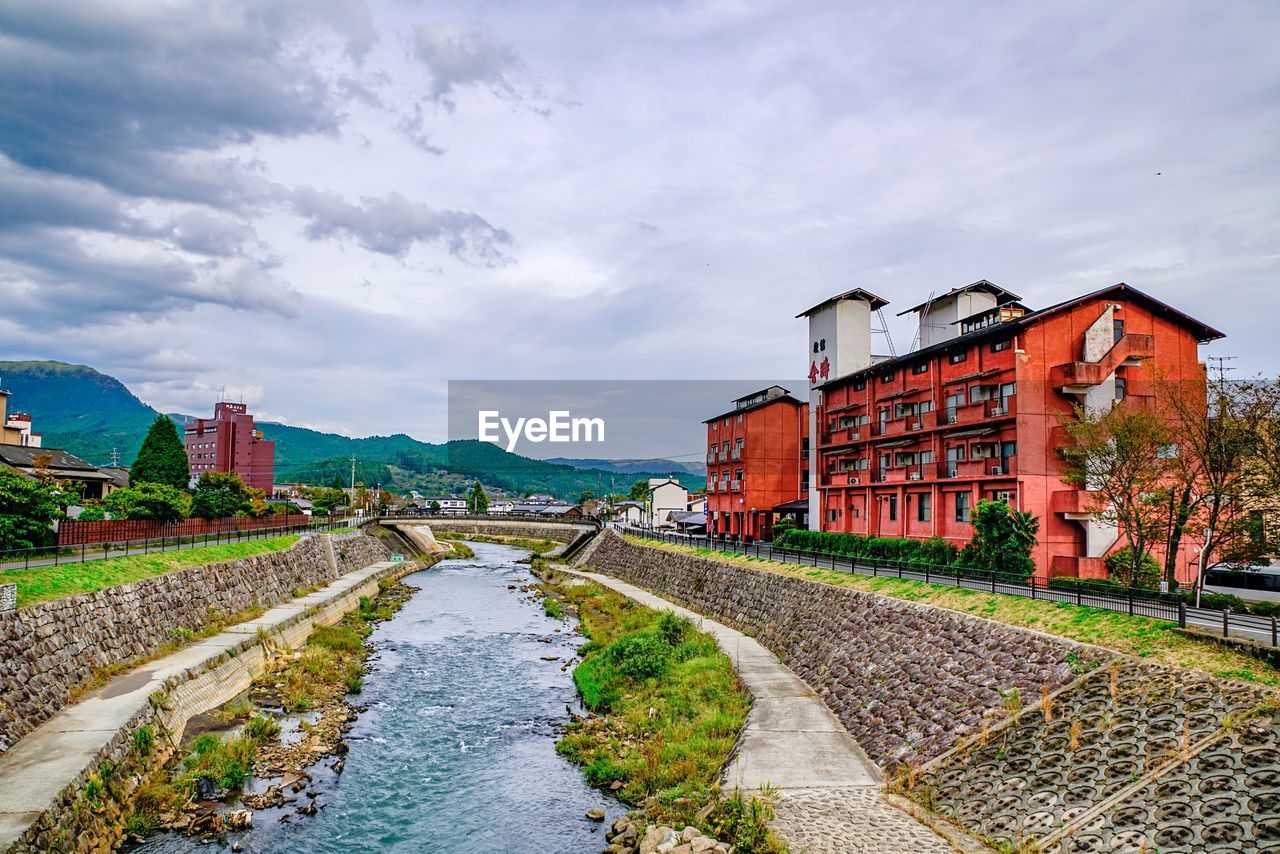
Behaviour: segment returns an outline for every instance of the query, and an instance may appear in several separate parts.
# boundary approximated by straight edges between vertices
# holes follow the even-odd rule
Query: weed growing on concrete
[[[1011,717],[1016,715],[1022,710],[1022,700],[1020,688],[1015,685],[1006,690],[999,690],[998,692],[1002,700],[1006,714]]]

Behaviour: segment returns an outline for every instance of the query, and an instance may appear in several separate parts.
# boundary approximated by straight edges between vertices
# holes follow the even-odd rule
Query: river
[[[334,775],[323,761],[314,773],[320,811],[312,817],[293,815],[294,807],[256,812],[253,829],[212,846],[173,833],[158,835],[136,850],[156,854],[223,851],[236,842],[244,852],[539,852],[600,852],[605,845],[604,830],[626,807],[586,786],[578,769],[555,754],[555,738],[577,696],[569,672],[560,670],[581,641],[568,623],[554,620],[517,588],[530,580],[529,566],[517,563],[528,551],[495,544],[473,543],[475,558],[445,561],[404,579],[420,589],[390,621],[378,625],[370,639],[377,650],[358,701],[368,705],[348,735],[350,749],[342,775]],[[592,806],[606,810],[606,823],[592,822],[584,814]]]

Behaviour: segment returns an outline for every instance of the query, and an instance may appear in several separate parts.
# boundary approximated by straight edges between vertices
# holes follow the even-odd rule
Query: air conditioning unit
[[[918,430],[922,429],[922,422],[918,421],[914,421],[916,422],[912,422],[910,429],[913,430]]]
[[[860,439],[860,431],[855,431],[850,433],[850,438],[854,440]]]
[[[1006,407],[999,405],[992,407],[990,411],[990,416],[1001,416],[1006,414]]]
[[[921,480],[921,472],[908,472],[908,480]]]
[[[856,476],[849,476],[848,483],[852,485],[856,485],[860,484],[860,478]]]
[[[991,467],[990,472],[993,475],[1005,475],[1004,467],[998,465]]]

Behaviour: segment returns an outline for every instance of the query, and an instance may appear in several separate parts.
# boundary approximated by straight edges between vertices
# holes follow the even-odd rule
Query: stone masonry
[[[1075,679],[1069,657],[1073,653],[1092,659],[1108,657],[1100,650],[958,613],[707,558],[638,545],[606,530],[575,563],[626,580],[754,636],[813,688],[875,763],[890,772],[908,763],[919,765],[950,750],[961,735],[981,727],[984,721],[1003,717],[1015,690],[1028,705]]]
[[[5,752],[21,737],[65,706],[70,692],[90,678],[96,669],[122,664],[146,656],[186,632],[196,632],[254,607],[268,608],[292,596],[293,591],[326,583],[348,572],[388,558],[387,548],[374,538],[362,535],[331,544],[324,536],[309,536],[285,550],[183,570],[81,595],[35,604],[0,616],[0,752]]]

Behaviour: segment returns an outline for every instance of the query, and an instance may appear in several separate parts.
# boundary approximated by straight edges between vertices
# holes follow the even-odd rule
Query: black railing
[[[689,534],[624,526],[617,529],[630,535],[676,544],[878,577],[889,577],[1105,610],[1172,622],[1183,628],[1189,625],[1227,637],[1241,636],[1280,647],[1280,628],[1275,617],[1190,606],[1180,597],[1149,591],[1076,581],[1048,580],[1036,577],[1021,579],[978,568],[858,557],[826,552],[778,547],[766,542],[747,542],[727,536]]]
[[[7,571],[85,562],[110,558],[195,548],[289,535],[348,529],[368,520],[362,517],[344,517],[335,519],[314,520],[308,523],[239,530],[220,530],[202,534],[174,535],[59,547],[42,547],[0,550],[0,583],[4,583],[3,571]]]

